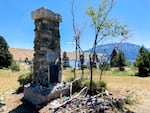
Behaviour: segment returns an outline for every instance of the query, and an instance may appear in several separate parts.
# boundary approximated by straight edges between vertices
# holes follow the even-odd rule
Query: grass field
[[[117,69],[113,69],[106,71],[103,72],[102,79],[103,80],[107,83],[108,87],[108,89],[114,92],[119,92],[117,91],[121,92],[123,90],[137,89],[141,90],[145,88],[149,87],[150,81],[150,77],[145,77],[145,78],[134,76],[137,71],[135,70],[137,69],[127,68],[126,67],[126,71],[122,72],[118,71]],[[65,80],[68,76],[72,76],[74,75],[71,69],[65,69],[67,70],[63,70],[63,77]],[[100,71],[98,70],[94,70],[93,73],[93,80],[95,81],[99,81],[99,77]],[[90,79],[90,74],[89,70],[85,70],[84,75],[86,77]],[[81,75],[81,71],[78,70],[76,73],[76,75]]]
[[[134,111],[138,113],[146,113],[150,110],[149,106],[150,106],[150,84],[150,77],[141,78],[139,77],[133,76],[136,72],[136,70],[132,68],[126,68],[126,71],[124,72],[120,72],[116,70],[118,69],[112,69],[103,73],[102,79],[107,83],[108,89],[109,91],[113,93],[114,96],[124,96],[131,95],[136,99],[137,103],[129,107],[132,111]],[[21,66],[21,71],[19,72],[11,72],[11,70],[5,69],[0,69],[0,94],[1,94],[6,91],[12,90],[16,90],[19,87],[18,78],[20,75],[29,71],[29,67],[27,66]],[[64,80],[70,76],[73,76],[73,69],[66,69],[62,71],[63,78]],[[93,73],[93,80],[98,81],[99,79],[99,75],[100,71],[98,70],[94,70]],[[89,79],[90,79],[90,74],[89,70],[85,70],[83,75]],[[81,76],[81,71],[77,69],[76,74],[77,76]],[[14,105],[17,106],[17,103]]]
[[[142,88],[143,85],[150,85],[146,83],[150,83],[150,78],[141,78],[133,76],[135,74],[135,70],[127,68],[126,67],[126,71],[124,72],[117,71],[117,69],[113,69],[108,71],[104,71],[103,74],[102,79],[107,83],[108,87],[109,90],[116,91],[123,87],[123,88],[128,87],[128,89],[136,87],[138,88],[138,87]],[[18,78],[18,77],[24,73],[25,73],[29,71],[29,66],[21,66],[21,71],[19,72],[12,72],[11,70],[7,69],[0,69],[0,93],[1,93],[8,90],[13,89],[17,89],[19,87]],[[64,80],[70,76],[74,76],[73,69],[72,69],[69,68],[62,71],[63,78]],[[95,69],[93,71],[93,80],[98,82],[99,78],[100,71]],[[84,72],[84,76],[89,79],[90,79],[90,72],[89,70],[85,70]],[[79,70],[77,70],[76,73],[77,76],[81,76],[81,71]]]
[[[22,66],[19,67],[21,67],[21,71],[17,72],[13,72],[9,69],[0,69],[0,94],[6,91],[11,90],[16,90],[19,86],[19,84],[17,80],[18,80],[18,77],[24,73],[27,73],[29,70],[29,66],[24,66],[26,65]]]
[[[0,73],[0,93],[1,93],[8,90],[13,89],[15,89],[19,87],[19,82],[18,84],[17,80],[19,76],[19,73],[17,72],[12,73],[11,70],[6,70],[8,69],[2,70],[1,68]]]

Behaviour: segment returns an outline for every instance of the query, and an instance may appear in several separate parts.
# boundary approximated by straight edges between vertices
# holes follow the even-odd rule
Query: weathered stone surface
[[[39,19],[43,18],[41,19],[45,18],[49,20],[51,20],[61,22],[62,20],[61,15],[57,14],[56,14],[50,10],[46,8],[42,7],[41,8],[36,10],[37,11],[32,11],[32,18],[35,20]],[[48,20],[43,21],[46,23],[47,21]]]
[[[55,98],[60,97],[60,95],[64,95],[69,94],[69,85],[62,83],[58,83],[61,82],[61,71],[60,44],[59,21],[60,23],[61,21],[61,17],[60,15],[53,12],[52,11],[42,7],[43,8],[37,9],[38,10],[32,12],[32,17],[35,21],[35,27],[34,32],[35,30],[34,50],[35,50],[33,62],[34,63],[33,76],[33,83],[24,86],[24,98],[30,102],[35,105],[45,103]]]
[[[55,99],[61,96],[62,95],[68,95],[69,93],[69,84],[63,83],[58,83],[56,84],[52,84],[47,87],[44,87],[40,85],[33,85],[32,83],[32,87],[30,84],[25,85],[24,88],[24,98],[28,101],[35,105],[37,105],[49,102],[50,101],[53,99]]]
[[[60,57],[60,41],[59,26],[59,22],[61,22],[61,16],[58,14],[56,14],[50,10],[47,9],[42,7],[43,8],[37,9],[38,10],[32,12],[32,17],[35,21],[35,31],[34,50],[35,50],[33,62],[34,62],[34,72],[33,81],[36,83],[45,84],[49,84],[50,82],[48,78],[51,78],[48,76],[52,76],[48,73],[50,73],[49,66],[55,65],[59,66],[59,70],[57,71],[62,71],[61,70],[60,62],[61,64]],[[60,74],[56,76],[61,76]],[[59,82],[61,81],[59,78]],[[62,77],[57,77],[60,78]],[[62,72],[58,72],[60,73]],[[56,81],[57,83],[57,80]]]

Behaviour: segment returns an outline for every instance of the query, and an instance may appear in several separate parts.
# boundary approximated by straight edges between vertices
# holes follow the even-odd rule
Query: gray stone
[[[56,65],[60,68],[59,69],[58,71],[61,71],[60,60],[60,39],[59,26],[59,22],[63,21],[62,20],[60,15],[53,12],[52,11],[42,7],[43,8],[37,9],[38,10],[32,12],[32,17],[35,21],[35,33],[34,48],[35,52],[33,61],[34,63],[34,72],[33,81],[40,82],[41,82],[41,79],[44,82],[50,82],[48,79],[52,75],[48,74],[49,69],[48,69],[50,65]],[[43,75],[48,76],[50,76],[48,77],[44,77],[45,79],[44,78],[43,80]],[[57,76],[61,76],[62,75],[58,74]],[[62,77],[58,77],[56,78],[60,78]],[[60,82],[62,81],[60,80],[58,81]],[[57,83],[58,80],[56,80]],[[43,70],[44,68],[44,72]],[[62,72],[58,72],[60,73]],[[57,64],[56,63],[57,61]],[[45,68],[46,67],[48,68]]]
[[[64,95],[68,95],[70,90],[68,89],[70,89],[69,84],[68,84],[64,86],[61,83],[59,84],[47,87],[43,88],[45,87],[34,85],[36,86],[32,86],[29,84],[25,85],[24,88],[24,98],[28,101],[35,105],[37,105],[49,102],[50,101],[53,99],[55,99],[61,96],[62,94],[62,96]]]
[[[46,8],[42,7],[41,8],[36,10],[37,11],[32,11],[32,18],[35,20],[43,18],[42,19],[44,18],[45,20],[45,18],[49,20],[58,21],[56,22],[61,22],[62,20],[61,16],[58,14],[56,14],[50,10]],[[46,23],[48,21],[46,20],[42,22]]]
[[[53,99],[54,99],[61,96],[59,95],[68,95],[69,93],[69,86],[68,84],[60,83],[61,81],[61,64],[60,51],[61,53],[60,46],[60,41],[59,24],[62,20],[60,15],[56,13],[52,12],[52,11],[42,7],[43,8],[37,9],[38,10],[32,12],[32,17],[35,21],[35,27],[34,32],[35,30],[34,48],[35,54],[34,52],[34,57],[33,61],[34,65],[33,74],[33,82],[24,86],[24,98],[33,104],[36,105],[48,102]]]
[[[117,105],[117,103],[121,103],[123,105],[125,104],[121,98],[115,98],[117,99],[112,98],[112,95],[108,95],[100,96],[104,94],[102,93],[94,96],[83,96],[83,95],[76,98],[72,100],[64,105],[60,107],[61,106],[54,108],[56,107],[51,106],[49,107],[53,107],[51,109],[53,108],[54,112],[60,113],[64,112],[73,113],[84,113],[82,112],[89,113],[126,113],[126,111],[128,111],[123,108]],[[60,99],[60,103],[61,102],[60,104],[57,98],[57,103],[54,102],[53,106],[54,105],[60,105],[62,103]]]

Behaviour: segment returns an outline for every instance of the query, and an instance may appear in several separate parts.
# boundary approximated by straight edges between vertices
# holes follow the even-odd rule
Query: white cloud
[[[66,43],[69,45],[74,45],[75,43],[75,41],[70,42],[72,41]]]

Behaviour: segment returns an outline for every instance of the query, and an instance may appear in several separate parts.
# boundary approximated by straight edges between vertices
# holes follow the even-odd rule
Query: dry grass
[[[136,72],[131,69],[126,70],[128,71],[122,72],[118,71],[113,69],[114,70],[104,71],[103,74],[102,79],[108,84],[108,88],[113,91],[118,91],[125,90],[136,89],[141,90],[149,87],[150,90],[149,84],[150,82],[150,77],[147,77],[145,78],[133,76],[135,73]],[[67,78],[69,76],[74,76],[73,69],[65,69],[67,70],[63,70],[63,79]],[[99,81],[99,77],[100,71],[95,69],[93,71],[93,80],[95,81]],[[84,76],[90,79],[90,74],[89,70],[85,70],[84,72]],[[77,70],[76,73],[76,75],[81,76],[81,70]]]
[[[6,91],[10,90],[14,90],[18,88],[19,86],[18,80],[17,82],[19,76],[24,73],[25,73],[29,71],[28,67],[29,69],[29,66],[19,66],[21,67],[21,71],[17,72],[13,72],[9,69],[0,69],[0,94]]]
[[[0,73],[0,93],[1,93],[8,90],[12,89],[16,89],[19,85],[19,82],[18,84],[17,80],[19,76],[19,73],[17,72],[11,72],[11,70],[6,70],[8,69],[2,70],[1,68]]]
[[[128,107],[129,108],[133,111],[137,112],[138,113],[148,113],[148,111],[150,111],[149,105],[150,101],[149,96],[150,98],[150,86],[149,88],[150,81],[150,77],[140,78],[141,77],[131,76],[127,76],[129,75],[133,75],[134,73],[135,72],[129,69],[128,68],[128,72],[117,72],[116,70],[106,71],[103,73],[103,77],[102,78],[107,84],[109,91],[111,91],[112,92],[114,96],[125,96],[129,94],[131,94],[135,96],[135,97],[138,101],[137,103],[133,105]],[[27,73],[25,72],[29,71],[28,66],[22,66],[20,72],[11,72],[11,71],[6,69],[0,70],[0,94],[5,91],[12,89],[16,89],[19,87],[19,83],[17,82],[18,78],[22,73]],[[73,76],[73,69],[65,69],[67,70],[63,70],[62,75],[63,73],[63,79],[67,78],[69,76]],[[93,80],[98,81],[99,79],[99,75],[100,71],[98,70],[94,70],[93,73]],[[90,79],[90,74],[89,70],[85,70],[83,75],[89,79]],[[81,76],[81,72],[82,71],[78,70],[76,71],[76,75]],[[20,102],[19,100],[14,102],[18,102],[18,103],[15,103],[15,106],[9,108],[11,109],[18,105],[19,102]],[[15,97],[13,96],[13,98],[17,98]],[[12,101],[13,103],[13,100],[11,100]]]
[[[109,90],[110,90],[115,93],[116,92],[122,93],[120,92],[125,91],[132,89],[137,89],[139,90],[148,89],[150,90],[149,84],[150,82],[150,77],[145,78],[141,78],[134,76],[127,76],[133,74],[133,72],[125,72],[109,71],[105,71],[103,74],[102,79],[107,83]],[[11,89],[15,89],[19,87],[18,78],[21,74],[26,73],[29,71],[29,67],[27,66],[21,66],[21,71],[19,72],[12,72],[11,70],[5,69],[0,69],[0,92],[2,92]],[[73,69],[69,69],[69,68],[62,71],[64,81],[68,76],[74,76]],[[93,79],[94,81],[98,81],[99,79],[99,75],[100,71],[98,70],[94,70],[93,73]],[[83,75],[89,79],[90,79],[90,74],[89,70],[85,70]],[[78,70],[76,71],[76,75],[81,76],[81,72],[82,71]]]
[[[125,97],[130,96],[137,101],[136,102],[134,105],[126,106],[126,107],[132,111],[136,112],[137,113],[149,113],[150,109],[150,89],[150,77],[145,77],[145,78],[133,76],[136,72],[136,70],[134,69],[130,69],[128,68],[126,72],[119,72],[115,69],[114,69],[110,71],[105,71],[103,74],[102,78],[107,84],[108,90],[113,93],[114,96],[119,97],[117,96],[122,97],[122,96]],[[98,81],[99,79],[99,75],[100,71],[98,70],[94,70],[93,73],[93,79],[94,81]],[[74,74],[70,71],[72,70],[66,69],[68,70],[63,71],[64,79],[68,77],[68,76],[72,76]],[[90,74],[88,70],[85,70],[85,75],[83,75],[89,79],[90,79]],[[81,75],[81,71],[78,70],[76,73],[78,74],[76,75]]]

